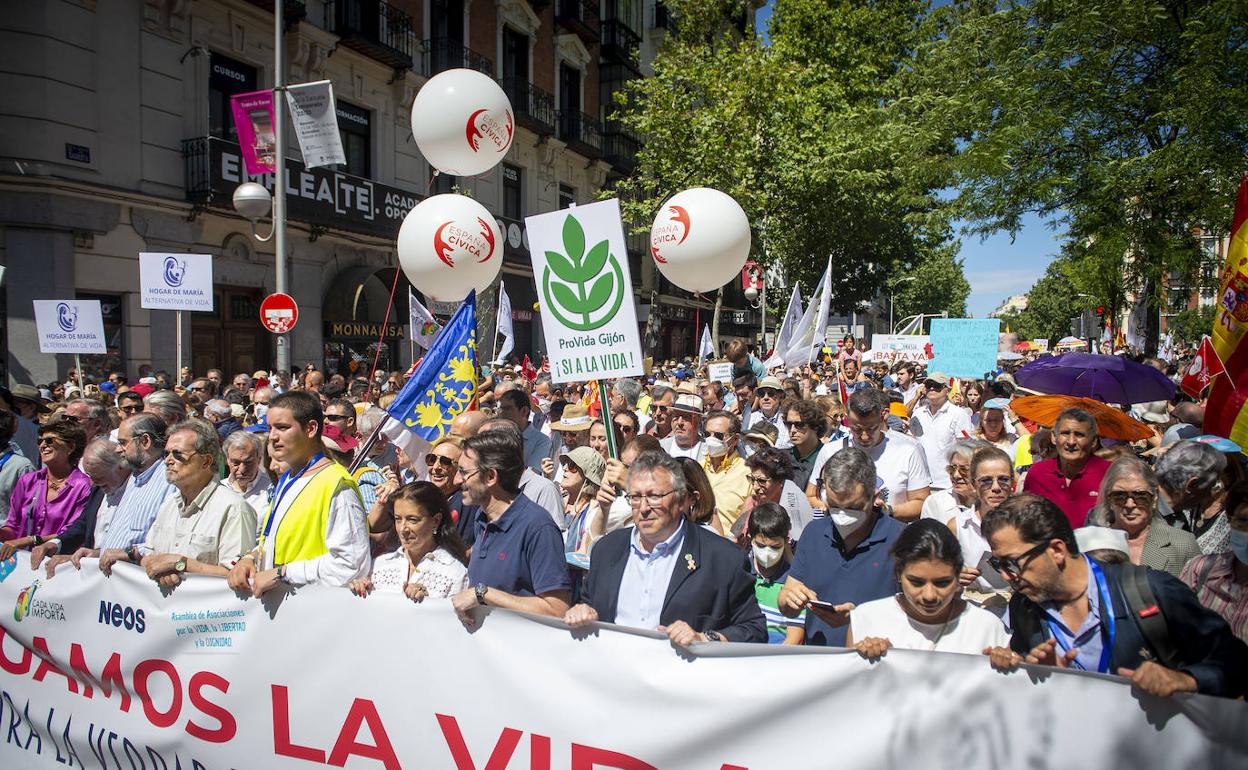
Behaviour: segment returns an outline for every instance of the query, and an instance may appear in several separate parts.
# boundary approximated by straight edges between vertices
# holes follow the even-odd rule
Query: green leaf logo
[[[610,253],[607,239],[599,242],[587,251],[584,228],[570,213],[564,221],[562,236],[565,254],[546,250],[547,267],[542,276],[542,288],[545,304],[560,322],[569,328],[579,331],[589,331],[606,325],[618,311],[626,293],[621,266],[616,257]]]

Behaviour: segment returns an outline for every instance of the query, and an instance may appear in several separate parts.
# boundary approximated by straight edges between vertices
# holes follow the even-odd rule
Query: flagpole
[[[354,474],[364,463],[367,459],[370,450],[377,440],[386,421],[384,418],[378,424],[371,433],[364,443],[360,445],[353,460],[348,469],[349,473]]]
[[[611,459],[619,459],[619,449],[616,444],[615,437],[615,427],[611,417],[607,387],[604,380],[600,379],[597,382],[602,418],[604,422],[608,454]]]
[[[491,358],[492,363],[497,359],[497,348],[501,322],[501,301],[505,288],[503,276],[500,272],[495,321],[495,333],[493,336],[493,346]]]

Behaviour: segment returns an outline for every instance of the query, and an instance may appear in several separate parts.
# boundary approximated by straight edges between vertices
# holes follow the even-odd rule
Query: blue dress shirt
[[[642,549],[638,531],[633,529],[629,555],[620,584],[615,622],[620,625],[649,629],[657,629],[672,574],[682,550],[686,524],[682,522],[675,532],[666,540],[658,544],[649,553]]]

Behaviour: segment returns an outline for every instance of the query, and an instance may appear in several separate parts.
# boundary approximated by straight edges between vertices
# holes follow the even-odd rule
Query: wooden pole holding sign
[[[75,364],[75,368],[80,395],[81,396],[85,395],[85,391],[83,375],[80,359],[80,354],[75,352],[74,356]]]
[[[182,372],[183,350],[183,311],[179,310],[176,313],[175,358],[176,356],[175,372],[176,382],[181,385],[189,385],[189,383],[181,383]]]

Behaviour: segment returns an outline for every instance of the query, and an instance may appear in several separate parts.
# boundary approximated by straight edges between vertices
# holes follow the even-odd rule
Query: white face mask
[[[542,414],[549,415],[549,412],[551,404],[550,400],[538,397],[537,402],[538,407]]]
[[[1244,564],[1248,564],[1248,531],[1231,529],[1229,542],[1230,550],[1239,561]]]
[[[268,404],[256,404],[254,410],[256,420],[262,419],[266,416],[269,406]]]
[[[753,544],[752,549],[754,557],[760,567],[765,568],[770,568],[779,562],[783,553],[783,549],[779,547],[769,546],[762,546],[757,544]]]
[[[870,514],[869,510],[863,510],[839,508],[829,505],[829,515],[841,536],[845,537],[855,531]]]
[[[727,447],[724,441],[714,436],[707,436],[703,441],[707,455],[713,458],[720,458],[727,454]]]

